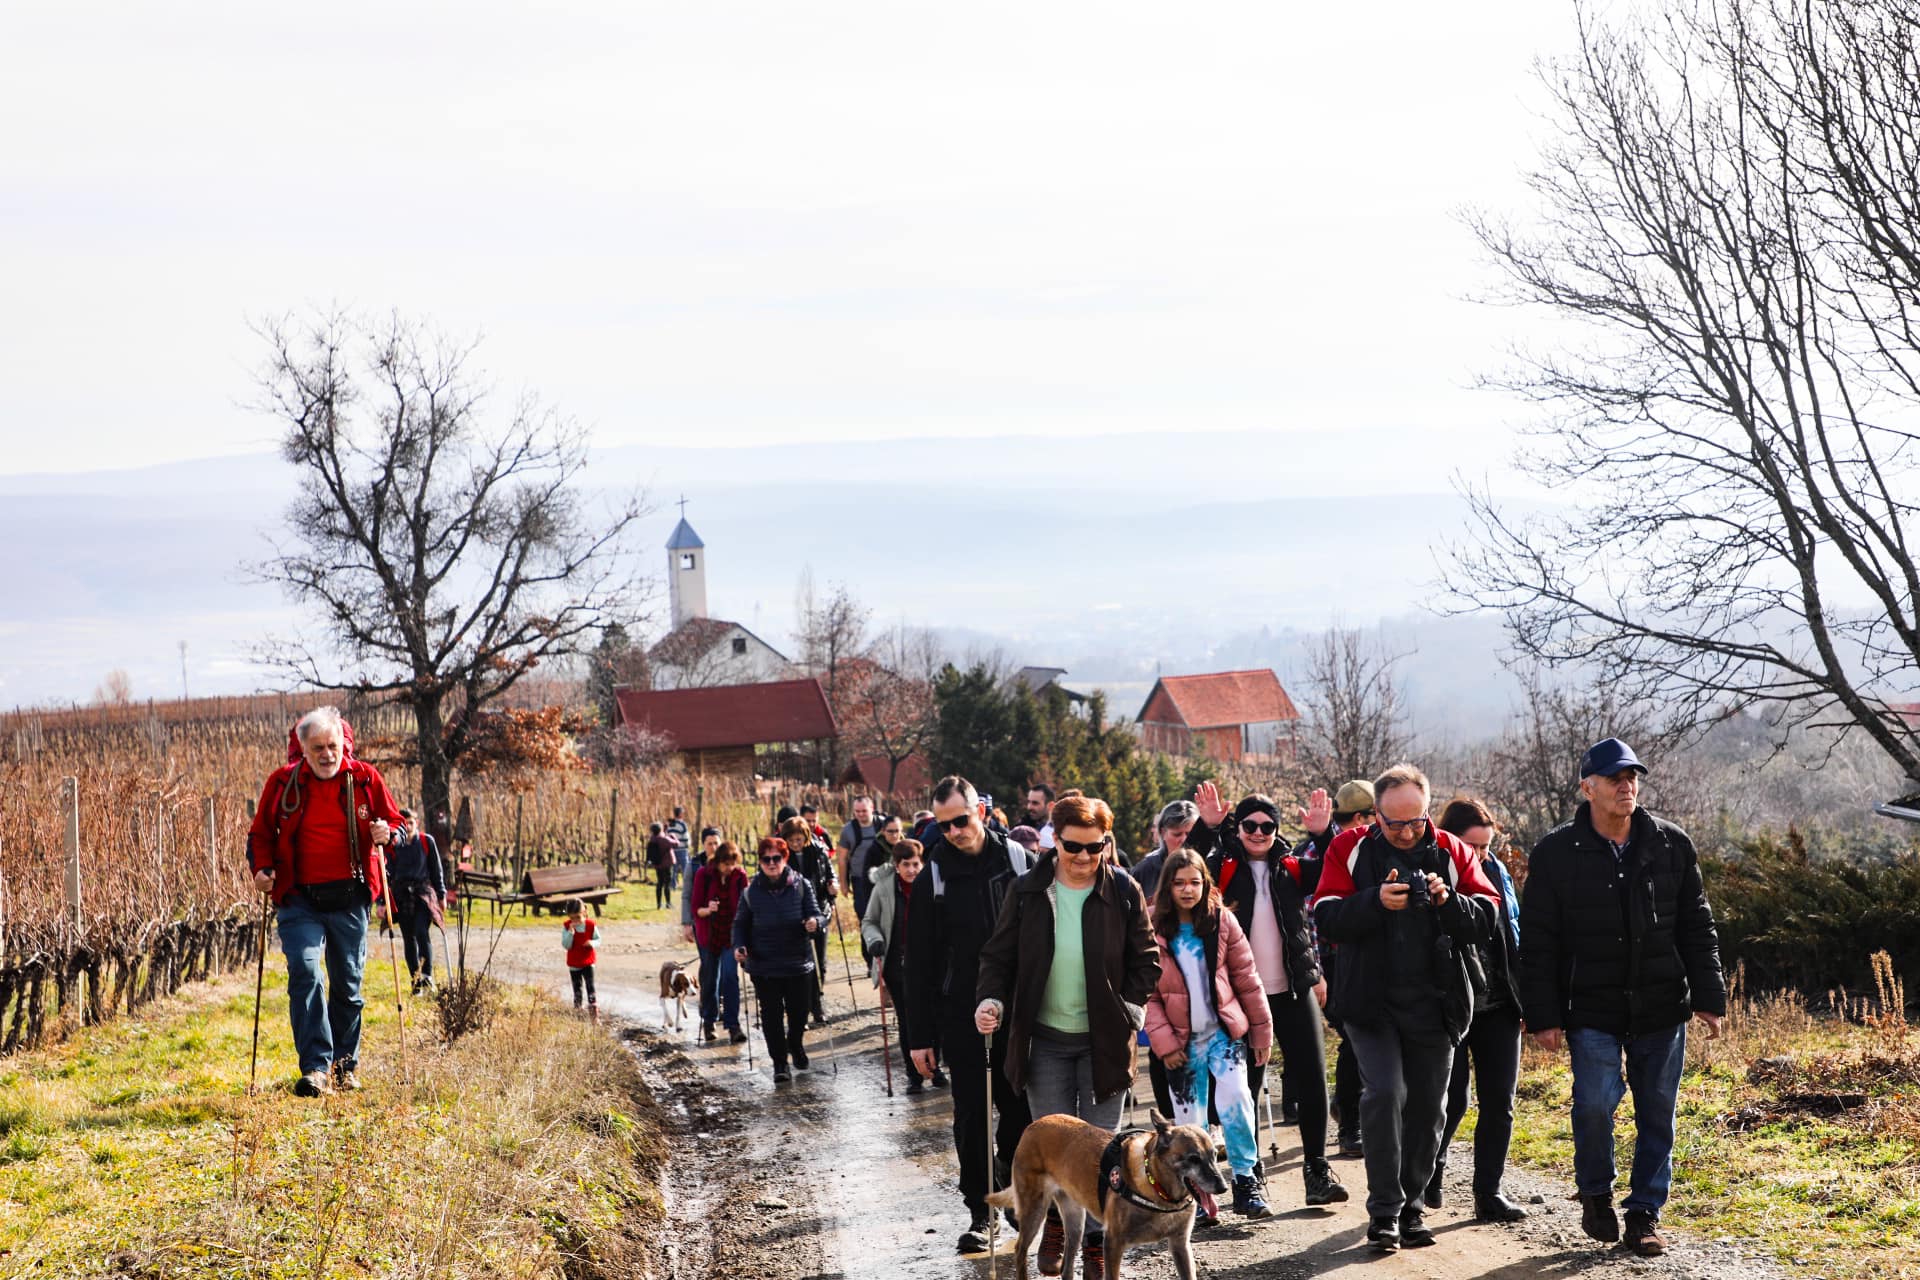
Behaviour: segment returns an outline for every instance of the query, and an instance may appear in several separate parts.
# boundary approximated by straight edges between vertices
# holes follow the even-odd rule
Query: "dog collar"
[[[1102,1210],[1110,1193],[1138,1207],[1162,1214],[1183,1212],[1190,1208],[1190,1194],[1183,1186],[1181,1195],[1177,1198],[1167,1195],[1154,1177],[1150,1161],[1143,1159],[1143,1166],[1149,1184],[1165,1203],[1158,1203],[1149,1199],[1130,1184],[1125,1171],[1126,1145],[1134,1136],[1148,1134],[1148,1130],[1136,1128],[1117,1132],[1103,1151],[1099,1168],[1099,1185]]]

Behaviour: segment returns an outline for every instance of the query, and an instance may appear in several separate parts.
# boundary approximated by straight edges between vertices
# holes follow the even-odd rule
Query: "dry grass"
[[[661,1206],[653,1176],[665,1154],[655,1112],[630,1054],[554,1002],[524,991],[508,990],[490,1027],[448,1048],[422,1025],[408,1039],[412,1083],[400,1079],[391,989],[380,966],[369,965],[365,1091],[318,1101],[292,1097],[284,998],[270,991],[261,1056],[272,1085],[254,1098],[245,1094],[252,993],[225,983],[8,1063],[0,1122],[0,1276],[111,1274],[131,1278],[344,1276],[586,1278],[632,1274]],[[410,1008],[409,1021],[426,1021],[428,1010]]]

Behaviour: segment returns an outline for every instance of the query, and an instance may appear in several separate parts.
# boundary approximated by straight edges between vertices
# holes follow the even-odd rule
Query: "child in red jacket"
[[[597,947],[597,924],[586,916],[584,902],[575,898],[568,905],[569,912],[563,925],[562,940],[571,981],[575,1007],[579,1008],[584,1003],[597,1016],[597,1005],[593,970]]]

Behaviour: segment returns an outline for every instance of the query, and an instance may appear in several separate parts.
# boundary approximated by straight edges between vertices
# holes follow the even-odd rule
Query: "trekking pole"
[[[894,1097],[891,1074],[891,1057],[887,1031],[886,1007],[888,1002],[886,992],[883,986],[878,996],[880,1028],[883,1045],[883,1062],[885,1069],[885,1086],[886,1096],[890,1098]]]
[[[1277,1161],[1280,1153],[1277,1140],[1277,1132],[1273,1118],[1272,1100],[1270,1080],[1263,1077],[1262,1092],[1265,1124],[1269,1140],[1270,1155]]]
[[[859,1010],[853,977],[851,973],[850,960],[847,954],[846,937],[837,902],[833,906],[833,915],[838,934],[845,972],[854,1012]]]
[[[753,1003],[753,1029],[746,1037],[748,1066],[749,1072],[753,1073],[755,1069],[753,1055],[753,1038],[754,1032],[759,1030],[760,1020],[760,1015],[757,984],[752,984],[750,978],[748,982]]]
[[[838,1071],[838,1062],[837,1043],[832,1031],[830,1021],[823,1020],[821,1026],[826,1032],[829,1043],[830,1060],[832,1069],[832,1074],[837,1077]]]
[[[410,1069],[408,1060],[405,1012],[402,990],[398,977],[397,944],[395,935],[398,925],[397,911],[392,882],[387,872],[385,846],[378,846],[380,859],[382,883],[386,900],[385,914],[387,918],[386,931],[389,943],[390,964],[399,1023],[400,1052],[403,1080],[406,1084],[411,1085]]]
[[[259,929],[260,935],[259,939],[254,1018],[248,1094],[252,1096],[257,1090],[257,1070],[260,1020],[264,981],[264,967],[271,910],[271,889],[263,891],[263,907]]]
[[[985,1102],[983,1113],[986,1132],[985,1151],[989,1197],[996,1192],[994,1151],[992,1033],[983,1037],[986,1080]],[[989,1203],[989,1258],[990,1280],[997,1280],[997,1228],[1000,1216],[1000,1210]]]

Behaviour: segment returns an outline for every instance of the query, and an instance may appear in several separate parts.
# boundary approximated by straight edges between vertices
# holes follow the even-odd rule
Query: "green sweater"
[[[1037,1018],[1040,1025],[1062,1033],[1084,1035],[1090,1032],[1082,919],[1083,909],[1093,887],[1075,890],[1064,887],[1057,882],[1048,891],[1054,907],[1055,924],[1054,953]]]

